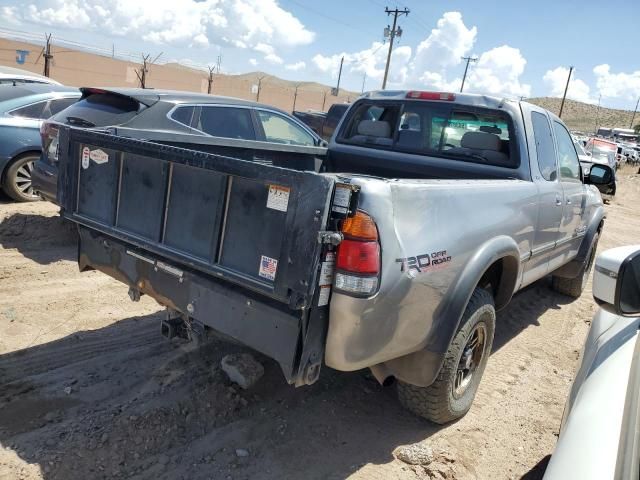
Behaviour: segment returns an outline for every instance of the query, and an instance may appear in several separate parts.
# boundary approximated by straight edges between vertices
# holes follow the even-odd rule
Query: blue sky
[[[640,29],[640,0],[578,1],[557,0],[480,2],[476,1],[412,0],[387,4],[382,0],[199,0],[141,0],[126,2],[113,0],[0,0],[0,27],[39,34],[52,31],[54,36],[110,50],[113,43],[117,52],[163,54],[161,59],[202,65],[213,64],[218,54],[223,56],[222,69],[230,74],[257,70],[294,80],[313,80],[334,85],[340,58],[346,56],[341,86],[359,92],[366,73],[366,89],[380,88],[387,48],[383,41],[383,29],[390,21],[384,11],[385,6],[410,9],[410,15],[399,20],[404,33],[394,48],[389,87],[458,90],[464,68],[460,56],[473,55],[479,60],[471,67],[465,90],[511,97],[561,95],[570,65],[575,67],[568,97],[595,103],[601,93],[604,106],[632,109],[640,92],[640,57],[637,46],[637,33]]]

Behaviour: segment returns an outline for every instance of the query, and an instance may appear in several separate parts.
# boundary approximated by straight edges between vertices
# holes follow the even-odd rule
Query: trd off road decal
[[[452,256],[445,250],[408,257],[396,259],[396,263],[401,263],[400,268],[402,272],[406,272],[412,275],[424,273],[444,266],[452,260]]]

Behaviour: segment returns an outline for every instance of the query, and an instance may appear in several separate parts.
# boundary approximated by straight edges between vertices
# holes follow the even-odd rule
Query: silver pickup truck
[[[59,129],[59,199],[65,217],[79,225],[79,263],[81,270],[98,269],[129,285],[132,300],[148,294],[169,309],[161,331],[168,337],[202,338],[213,330],[223,333],[277,360],[287,381],[298,386],[316,382],[322,363],[343,372],[369,368],[381,383],[395,377],[400,401],[414,413],[441,424],[463,416],[471,405],[491,350],[497,313],[519,289],[551,273],[554,289],[576,298],[586,283],[605,215],[600,194],[594,186],[586,185],[571,136],[559,118],[533,105],[491,97],[434,92],[386,91],[364,95],[350,107],[337,129],[324,156],[319,153],[316,171],[301,171],[65,126]],[[605,192],[614,177],[609,166],[593,165],[588,181]]]

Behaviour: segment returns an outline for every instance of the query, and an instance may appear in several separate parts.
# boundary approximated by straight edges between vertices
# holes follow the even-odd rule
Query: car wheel
[[[417,415],[438,424],[445,424],[461,417],[468,412],[474,399],[491,351],[495,327],[495,311],[493,297],[487,290],[477,288],[473,293],[462,318],[460,328],[447,350],[442,367],[434,383],[427,387],[420,387],[400,381],[396,382],[399,401],[403,406]]]
[[[3,184],[3,189],[13,200],[24,202],[41,200],[35,192],[32,187],[31,176],[34,167],[34,163],[38,160],[39,155],[31,154],[27,154],[16,159],[7,168]]]
[[[552,286],[554,290],[562,294],[575,298],[579,298],[588,282],[595,257],[599,238],[599,234],[597,232],[592,240],[592,241],[586,262],[582,266],[578,275],[574,278],[563,278],[555,276],[552,277]]]

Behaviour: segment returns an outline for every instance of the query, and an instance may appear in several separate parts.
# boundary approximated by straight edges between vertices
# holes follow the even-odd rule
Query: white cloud
[[[417,46],[416,53],[412,63],[412,68],[419,77],[428,72],[438,73],[442,76],[444,70],[448,67],[455,66],[461,63],[461,58],[472,49],[476,39],[477,27],[467,28],[463,21],[461,12],[446,12],[437,23],[437,27],[431,31],[429,36]]]
[[[568,68],[560,66],[552,70],[548,70],[543,77],[543,80],[549,89],[549,95],[556,97],[563,97],[569,72]],[[567,98],[588,103],[595,103],[590,93],[590,87],[582,80],[576,77],[575,71],[572,75],[567,92]]]
[[[414,52],[410,46],[396,47],[393,52],[388,83],[388,88],[428,88],[440,90],[457,91],[460,86],[463,69],[461,57],[470,54],[476,41],[477,27],[466,27],[460,12],[446,12],[438,21],[436,26],[423,41],[419,43]],[[480,55],[477,63],[470,68],[465,91],[515,97],[520,95],[529,96],[531,91],[531,85],[522,83],[520,79],[524,72],[526,61],[519,49],[504,45],[485,52]],[[329,56],[318,54],[312,59],[316,69],[335,78],[337,74],[341,57],[345,56],[345,64],[351,72],[366,72],[368,78],[382,80],[387,52],[387,46],[375,41],[371,47],[365,50],[350,53],[346,52]]]
[[[276,0],[183,0],[177,3],[173,0],[140,0],[132,1],[110,0],[39,0],[26,4],[19,0],[9,0],[15,5],[2,8],[3,20],[14,23],[33,23],[41,25],[100,32],[107,35],[125,36],[151,42],[183,46],[231,45],[240,48],[254,48],[259,45],[294,46],[310,44],[316,35],[309,30],[293,15],[281,7]]]
[[[306,68],[306,64],[304,61],[300,61],[295,63],[285,65],[285,69],[293,71],[298,71],[303,70]]]
[[[598,91],[605,97],[613,97],[628,100],[636,100],[640,94],[640,70],[630,73],[612,73],[609,64],[602,64],[595,67],[593,71],[596,77],[596,83]]]
[[[249,62],[252,66],[256,66],[258,65],[258,61],[254,58],[250,58],[249,61]]]
[[[315,68],[321,72],[330,74],[332,78],[336,78],[339,71],[341,58],[344,56],[343,73],[347,72],[361,74],[366,74],[368,78],[382,80],[384,73],[384,69],[388,50],[386,46],[380,42],[373,42],[370,48],[356,52],[351,53],[345,52],[328,56],[318,54],[313,57],[312,61]],[[411,46],[400,46],[393,49],[391,61],[393,66],[390,70],[389,79],[390,85],[402,83],[407,79],[409,61],[412,54]]]
[[[270,63],[275,64],[280,64],[285,63],[283,59],[275,53],[275,50],[273,46],[263,43],[258,43],[254,48],[254,50],[260,53],[264,53],[264,60]]]
[[[524,72],[526,61],[519,49],[505,45],[491,49],[481,54],[476,64],[471,67],[468,74],[468,81],[465,85],[465,92],[484,93],[494,95],[504,95],[509,97],[530,96],[531,92],[531,85],[521,83],[520,78]]]

